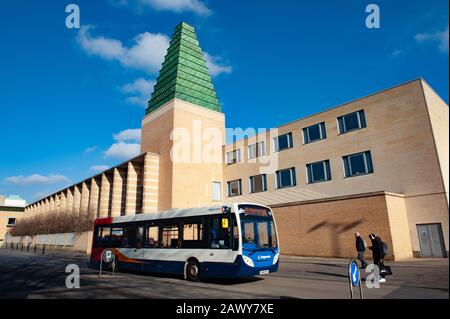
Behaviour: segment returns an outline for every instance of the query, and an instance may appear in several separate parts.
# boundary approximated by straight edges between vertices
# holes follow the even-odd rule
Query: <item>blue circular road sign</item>
[[[354,287],[357,287],[359,284],[359,271],[358,266],[355,260],[351,260],[348,267],[348,274],[351,282]]]

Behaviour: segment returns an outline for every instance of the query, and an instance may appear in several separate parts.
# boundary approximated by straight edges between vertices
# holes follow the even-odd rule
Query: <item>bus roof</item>
[[[143,221],[150,220],[167,219],[185,217],[207,215],[216,214],[220,214],[221,212],[222,205],[218,206],[212,206],[192,208],[174,209],[153,213],[136,214],[136,215],[121,216],[110,218],[102,218],[96,219],[95,224],[107,224],[131,222]]]

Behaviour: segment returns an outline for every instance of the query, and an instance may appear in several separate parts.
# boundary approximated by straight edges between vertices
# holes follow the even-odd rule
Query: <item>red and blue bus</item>
[[[193,281],[210,277],[238,277],[260,275],[277,272],[279,263],[279,247],[276,224],[272,210],[267,206],[248,203],[234,203],[229,205],[197,208],[175,209],[162,212],[96,219],[91,254],[91,263],[98,266],[104,249],[111,249],[115,255],[116,264],[119,269],[156,273],[183,275],[185,279]]]

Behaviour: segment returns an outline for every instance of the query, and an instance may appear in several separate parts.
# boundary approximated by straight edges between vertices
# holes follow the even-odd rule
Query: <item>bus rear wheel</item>
[[[199,272],[199,264],[196,260],[192,259],[191,259],[189,260],[188,260],[186,268],[186,279],[190,281],[198,281],[200,277]]]

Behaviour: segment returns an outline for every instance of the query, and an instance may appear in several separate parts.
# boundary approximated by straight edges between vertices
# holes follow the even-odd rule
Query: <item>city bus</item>
[[[190,281],[196,281],[202,278],[211,278],[242,277],[267,274],[278,271],[279,259],[279,245],[276,225],[273,213],[269,207],[257,204],[235,203],[228,205],[196,208],[176,209],[155,213],[140,214],[116,217],[100,218],[95,220],[93,240],[90,261],[92,265],[99,266],[104,249],[111,249],[115,256],[116,264],[119,270],[126,270],[179,275]]]

